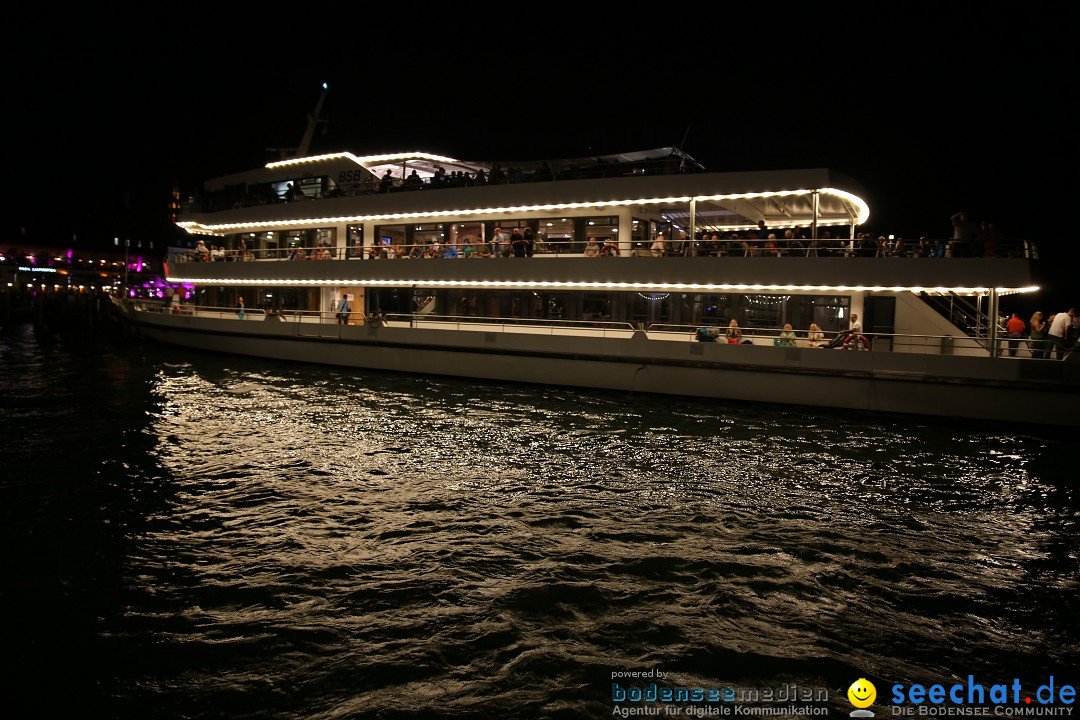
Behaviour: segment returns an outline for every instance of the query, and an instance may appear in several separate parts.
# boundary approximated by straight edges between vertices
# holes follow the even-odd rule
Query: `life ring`
[[[852,333],[846,336],[842,344],[842,348],[849,350],[853,349],[858,350],[870,350],[871,348],[870,340],[865,335]]]

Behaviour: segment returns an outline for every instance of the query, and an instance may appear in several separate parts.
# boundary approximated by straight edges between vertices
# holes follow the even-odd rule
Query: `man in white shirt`
[[[1055,348],[1057,360],[1063,359],[1066,351],[1065,339],[1067,335],[1072,322],[1072,318],[1077,314],[1075,308],[1071,308],[1066,312],[1061,312],[1056,314],[1051,321],[1047,339],[1050,347]]]
[[[845,347],[845,342],[849,337],[861,335],[862,331],[862,323],[858,319],[858,315],[854,313],[850,316],[850,326],[849,330],[839,332],[837,336],[826,346],[826,349],[839,348]],[[859,347],[858,342],[854,347]]]

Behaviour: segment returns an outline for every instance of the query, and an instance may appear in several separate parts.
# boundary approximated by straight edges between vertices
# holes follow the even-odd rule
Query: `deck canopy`
[[[519,173],[519,181],[555,180],[704,171],[703,167],[692,158],[676,148],[665,147],[650,150],[565,159],[533,160],[462,160],[420,151],[409,151],[370,155],[360,155],[344,152],[275,161],[255,170],[218,177],[207,181],[204,186],[207,191],[214,192],[231,186],[290,181],[298,177],[324,175],[335,178],[341,173],[362,170],[368,178],[381,178],[389,169],[399,180],[414,171],[424,180],[430,180],[440,168],[448,172],[460,171],[474,174],[482,169],[487,176],[494,170]]]

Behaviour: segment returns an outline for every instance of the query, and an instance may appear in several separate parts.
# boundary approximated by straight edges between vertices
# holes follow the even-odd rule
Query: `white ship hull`
[[[1080,363],[926,354],[769,347],[652,339],[642,332],[605,337],[485,330],[483,324],[469,330],[382,326],[349,326],[269,320],[205,318],[130,310],[141,334],[150,339],[202,350],[325,365],[471,378],[492,382],[523,382],[642,393],[649,393],[893,413],[902,413],[1026,423],[1080,426]]]

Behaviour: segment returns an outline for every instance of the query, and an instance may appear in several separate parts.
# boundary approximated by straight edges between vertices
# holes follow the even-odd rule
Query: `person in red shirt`
[[[1026,326],[1025,322],[1018,316],[1018,313],[1014,312],[1007,323],[1006,329],[1008,339],[1009,357],[1015,357],[1020,340],[1024,337]]]

